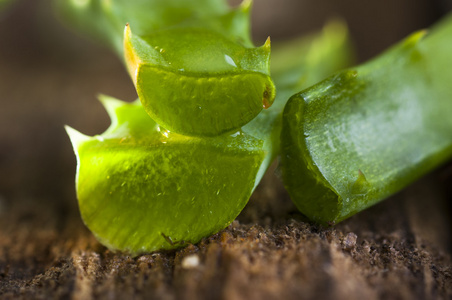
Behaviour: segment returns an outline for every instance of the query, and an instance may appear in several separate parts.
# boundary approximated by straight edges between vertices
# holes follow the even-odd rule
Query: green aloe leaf
[[[160,249],[170,249],[182,246],[187,243],[193,243],[226,227],[243,208],[264,170],[270,157],[271,146],[263,140],[241,131],[234,134],[210,138],[189,137],[168,132],[158,126],[146,113],[138,101],[131,104],[103,96],[102,100],[112,119],[112,125],[103,135],[92,137],[87,137],[67,128],[78,157],[77,191],[81,213],[85,223],[101,242],[109,248],[127,251],[133,254]]]
[[[186,135],[203,136],[213,136],[238,129],[253,119],[264,108],[268,108],[273,102],[275,95],[275,89],[269,75],[270,42],[259,48],[246,48],[210,30],[183,27],[164,30],[144,38],[134,37],[128,25],[125,37],[126,60],[130,74],[136,86],[138,94],[148,114],[158,123],[169,130]]]
[[[160,127],[147,115],[140,102],[128,103],[106,97],[101,98],[112,120],[112,124],[107,131],[98,136],[88,137],[68,127],[68,131],[78,159],[76,186],[81,214],[86,225],[101,242],[111,249],[126,251],[134,255],[155,250],[177,248],[189,243],[193,243],[222,229],[232,222],[245,206],[250,196],[279,150],[279,137],[281,126],[281,113],[288,96],[298,87],[318,80],[326,75],[309,71],[309,67],[316,67],[330,73],[348,62],[348,43],[345,27],[339,24],[328,25],[322,34],[300,42],[300,52],[289,54],[299,67],[298,72],[276,80],[280,85],[280,93],[273,106],[236,132],[213,137],[191,137],[170,132]],[[321,49],[324,56],[318,59],[316,65],[309,65],[305,60]],[[285,56],[277,53],[277,57]]]
[[[206,0],[188,1],[182,0],[160,1],[81,1],[67,0],[62,8],[76,22],[92,27],[92,31],[105,38],[125,60],[128,70],[137,90],[138,95],[149,115],[161,126],[172,132],[193,136],[213,136],[237,130],[257,116],[263,108],[268,108],[274,101],[275,89],[269,73],[270,49],[269,39],[262,47],[255,48],[249,38],[249,13],[251,2],[246,0],[236,9],[230,9],[224,0]],[[87,4],[81,5],[73,4],[81,2]],[[124,44],[120,43],[124,36]]]
[[[452,61],[452,17],[428,33],[422,31],[414,34],[379,57],[361,66],[337,74],[293,96],[288,102],[284,112],[282,137],[282,173],[287,190],[300,211],[314,221],[324,224],[334,224],[376,203],[398,191],[452,156]]]

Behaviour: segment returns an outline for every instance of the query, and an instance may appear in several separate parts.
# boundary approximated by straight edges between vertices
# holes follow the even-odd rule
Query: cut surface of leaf
[[[376,59],[359,67],[339,73],[293,96],[287,104],[283,115],[282,148],[282,172],[286,188],[297,207],[312,220],[324,224],[334,224],[378,202],[401,189],[452,156],[452,90],[449,85],[452,80],[452,65],[450,57],[452,50],[452,23],[450,19],[427,34],[423,31],[414,34]]]
[[[162,249],[171,249],[198,242],[202,238],[208,236],[226,227],[242,210],[255,186],[259,169],[265,158],[264,141],[242,132],[216,138],[193,138],[170,133],[160,129],[145,112],[139,102],[131,104],[119,102],[119,100],[104,98],[107,109],[113,110],[115,120],[109,130],[100,136],[88,137],[83,136],[72,129],[68,130],[79,160],[77,179],[77,191],[80,209],[84,222],[102,243],[112,249],[124,250],[134,254]]]
[[[126,251],[133,255],[164,249],[172,249],[196,242],[224,228],[235,219],[247,202],[250,196],[279,150],[279,136],[281,128],[281,113],[288,95],[293,93],[295,77],[303,78],[303,82],[315,81],[327,75],[308,71],[304,66],[307,62],[299,60],[299,74],[275,79],[281,85],[281,92],[275,101],[275,105],[264,111],[238,131],[214,137],[191,137],[170,132],[160,127],[148,116],[139,100],[133,103],[126,103],[106,96],[101,99],[112,120],[111,126],[101,135],[89,137],[67,127],[78,159],[78,169],[76,177],[77,194],[82,217],[86,225],[101,242],[111,249]],[[327,43],[331,52],[325,51],[325,59],[319,60],[325,71],[331,65],[330,73],[340,65],[349,63],[342,55],[348,46],[345,36],[331,44],[331,36],[323,34],[315,38],[321,47]],[[318,50],[314,47],[302,47],[299,55],[303,57]]]
[[[275,88],[269,76],[269,67],[270,47],[269,40],[264,46],[257,48],[246,48],[226,38],[222,35],[205,29],[193,28],[174,28],[157,32],[144,38],[133,36],[128,25],[125,31],[125,56],[129,72],[136,86],[139,97],[149,115],[159,124],[172,132],[194,136],[213,136],[238,129],[254,118],[264,108],[268,108],[273,102],[275,95]]]

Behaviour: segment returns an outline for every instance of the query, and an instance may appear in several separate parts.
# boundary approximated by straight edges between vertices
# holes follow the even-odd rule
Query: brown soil
[[[55,205],[44,208],[33,201],[26,207],[13,204],[3,208],[0,223],[0,296],[7,299],[58,298],[91,299],[147,299],[338,299],[449,299],[452,295],[452,287],[450,251],[450,220],[441,209],[444,205],[444,197],[438,193],[437,178],[432,175],[389,200],[332,228],[322,228],[307,222],[293,208],[289,201],[277,187],[261,187],[246,209],[233,224],[221,232],[198,243],[177,251],[144,255],[134,258],[107,250],[97,242],[83,225],[75,209],[65,210]]]

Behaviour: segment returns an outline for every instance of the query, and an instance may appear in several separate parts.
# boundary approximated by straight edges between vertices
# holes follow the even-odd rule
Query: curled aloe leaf
[[[452,156],[452,90],[449,85],[452,80],[452,18],[445,22],[428,33],[422,31],[414,34],[376,59],[364,65],[337,74],[293,96],[288,102],[284,112],[282,137],[282,173],[287,190],[300,211],[313,220],[323,224],[334,224],[378,202],[401,189]]]
[[[80,210],[85,224],[102,243],[111,249],[126,251],[134,255],[155,250],[179,248],[189,243],[194,243],[224,228],[233,221],[243,208],[268,167],[279,151],[279,137],[281,126],[281,113],[288,95],[293,93],[295,87],[318,80],[327,74],[309,72],[306,60],[298,57],[307,57],[318,51],[318,47],[328,47],[316,66],[328,73],[348,62],[346,55],[348,47],[344,26],[328,26],[324,33],[301,43],[316,41],[315,47],[302,46],[299,53],[293,53],[293,58],[297,60],[299,73],[292,72],[291,76],[276,78],[282,89],[273,106],[236,132],[212,137],[190,137],[167,131],[155,123],[146,113],[139,100],[133,103],[127,103],[105,96],[101,99],[112,120],[111,126],[101,135],[89,137],[67,127],[78,159],[76,182]],[[333,29],[337,34],[331,34]]]
[[[213,136],[228,132],[235,131],[256,117],[263,108],[268,108],[274,101],[275,89],[269,73],[270,47],[269,39],[262,47],[254,47],[249,38],[249,13],[251,2],[246,0],[236,9],[229,8],[224,0],[208,0],[186,1],[180,0],[164,1],[136,1],[129,2],[117,0],[107,1],[90,1],[83,7],[77,6],[74,1],[66,2],[68,14],[81,23],[86,20],[99,35],[103,35],[124,59],[137,91],[138,95],[149,115],[161,126],[172,132],[193,136]],[[117,43],[124,35],[123,50]]]

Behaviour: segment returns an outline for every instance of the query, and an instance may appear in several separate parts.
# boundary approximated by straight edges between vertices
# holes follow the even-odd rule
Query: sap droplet
[[[156,127],[158,128],[156,128],[158,132],[162,134],[164,137],[168,138],[170,133],[170,131],[159,126]],[[166,140],[165,142],[163,141],[161,142],[166,143]]]

